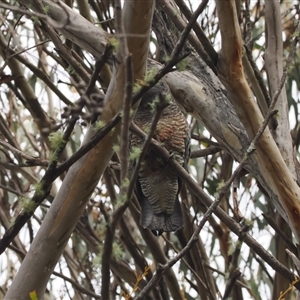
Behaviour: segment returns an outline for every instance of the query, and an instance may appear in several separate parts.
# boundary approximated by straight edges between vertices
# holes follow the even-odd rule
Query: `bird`
[[[135,187],[135,191],[141,207],[140,223],[142,227],[150,229],[154,235],[158,236],[165,232],[173,232],[181,229],[184,225],[183,215],[178,196],[182,185],[182,180],[167,162],[162,159],[150,146],[147,150],[141,165]],[[143,97],[133,119],[136,125],[146,132],[150,128],[155,111],[153,105],[160,95],[164,95],[171,100],[163,111],[157,124],[153,137],[167,149],[172,157],[181,165],[186,167],[189,156],[189,134],[187,122],[185,117],[175,102],[167,85],[161,82],[152,87]],[[130,148],[137,147],[142,148],[143,140],[131,133],[130,142]],[[131,170],[135,165],[135,159],[131,163]]]

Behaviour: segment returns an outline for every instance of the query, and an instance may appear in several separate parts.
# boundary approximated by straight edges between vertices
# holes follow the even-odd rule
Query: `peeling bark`
[[[268,78],[271,99],[274,95],[279,86],[283,73],[283,47],[281,18],[280,7],[280,1],[266,1],[265,7],[266,15],[266,36],[267,38],[265,56],[265,66]],[[285,87],[283,87],[276,103],[275,109],[278,109],[278,113],[276,117],[278,124],[277,128],[272,132],[277,145],[285,162],[295,179],[297,178],[294,160],[294,154],[291,134],[290,133],[288,105]]]
[[[260,127],[263,121],[262,115],[254,99],[248,84],[245,78],[242,66],[242,41],[240,31],[236,14],[235,1],[220,1],[217,1],[217,8],[220,24],[222,43],[218,66],[221,81],[225,85],[239,118],[244,126],[250,139],[253,139]],[[273,202],[277,209],[281,205],[287,214],[289,223],[298,241],[300,240],[300,226],[299,221],[300,209],[300,205],[299,201],[300,191],[299,187],[295,181],[293,175],[288,168],[268,128],[267,127],[258,142],[256,151],[254,155],[258,165],[261,167],[261,174],[268,183],[271,189],[278,195],[279,203]]]

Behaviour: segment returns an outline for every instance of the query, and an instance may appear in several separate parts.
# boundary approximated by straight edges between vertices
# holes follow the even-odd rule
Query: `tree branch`
[[[220,0],[216,2],[217,8],[220,24],[222,43],[222,49],[220,53],[219,65],[218,66],[220,77],[226,87],[238,115],[244,125],[249,137],[253,138],[258,131],[263,119],[256,102],[254,101],[252,93],[244,76],[242,65],[242,43],[239,25],[236,13],[236,5],[234,0],[225,2]],[[258,163],[262,165],[261,173],[264,178],[268,178],[269,185],[275,191],[278,196],[280,204],[276,201],[273,203],[285,219],[287,214],[288,221],[295,235],[297,240],[300,240],[300,225],[298,221],[300,213],[300,205],[299,201],[300,189],[286,165],[275,142],[267,128],[263,133],[257,144],[256,159]],[[282,212],[282,206],[286,212]],[[272,200],[278,200],[271,197]]]
[[[207,207],[209,207],[186,246],[172,259],[159,268],[153,277],[148,283],[147,285],[135,299],[141,299],[156,285],[163,274],[176,263],[179,259],[183,257],[188,250],[194,245],[198,238],[200,232],[204,225],[211,215],[213,213],[217,215],[231,230],[239,236],[242,231],[240,226],[233,220],[220,208],[218,208],[218,204],[236,177],[243,168],[245,163],[249,156],[254,150],[253,146],[257,143],[263,131],[259,131],[259,132],[249,148],[243,160],[227,182],[222,188],[214,202],[199,188],[197,184],[187,173],[184,168],[179,165],[175,160],[171,158],[167,150],[161,147],[158,142],[152,139],[151,145],[155,151],[159,153],[165,161],[167,161],[176,171],[193,193],[202,200]],[[264,259],[274,269],[292,282],[295,278],[295,275],[279,262],[248,234],[243,233],[245,242],[250,248]],[[136,126],[132,123],[131,130],[141,138],[145,138],[146,135]],[[265,122],[261,128],[266,127],[269,120],[265,120]],[[269,119],[272,115],[270,113]]]

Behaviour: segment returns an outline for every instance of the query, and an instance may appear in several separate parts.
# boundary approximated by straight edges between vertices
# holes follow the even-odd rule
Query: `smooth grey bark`
[[[281,79],[283,75],[283,46],[282,33],[283,31],[281,22],[280,1],[267,1],[265,5],[266,19],[266,38],[265,65],[271,98],[274,96],[280,84]],[[279,111],[275,118],[278,120],[278,126],[272,133],[275,140],[287,165],[296,180],[297,177],[294,156],[292,137],[290,133],[288,104],[285,86],[283,87],[277,101],[275,108]]]
[[[190,113],[196,118],[201,121],[210,132],[231,154],[237,161],[241,160],[250,144],[249,138],[244,127],[238,118],[234,108],[227,96],[228,95],[225,88],[216,75],[199,59],[194,59],[195,64],[192,71],[194,75],[190,72],[173,72],[167,75],[165,79],[178,103],[186,112]],[[66,6],[66,10],[69,16],[69,25],[65,28],[58,29],[63,34],[85,50],[91,52],[95,57],[99,57],[99,53],[102,53],[105,47],[105,43],[109,43],[109,40],[112,36],[108,34],[100,28],[95,26]],[[251,156],[247,165],[247,170],[257,178],[268,193],[273,203],[284,219],[288,221],[286,213],[273,189],[269,186],[268,181],[261,169],[255,155]],[[50,0],[42,0],[43,5],[49,6],[48,16],[59,22],[58,11],[62,9]],[[84,40],[82,40],[80,34],[84,28],[88,29]],[[27,1],[23,0],[19,0],[20,3],[33,4],[32,0]],[[76,23],[81,27],[80,31],[75,27]],[[159,65],[148,60],[148,65],[154,64]]]
[[[74,12],[71,8],[61,1],[60,0],[58,5],[55,1],[47,0],[42,0],[38,2],[40,2],[42,7],[47,7],[47,15],[45,15],[46,19],[50,26],[56,29],[60,32],[68,39],[87,51],[93,54],[96,58],[100,58],[104,50],[106,44],[108,43],[111,36],[100,27],[96,26],[87,20],[82,16]],[[35,1],[31,0],[18,0],[18,2],[22,4],[35,10]]]
[[[58,193],[55,198],[16,276],[4,299],[30,299],[29,293],[35,291],[38,299],[43,299],[46,286],[55,266],[63,251],[65,246],[79,219],[92,192],[97,184],[113,153],[113,146],[117,141],[119,135],[120,125],[114,131],[107,135],[87,154],[75,163],[69,170]],[[143,1],[139,0],[126,1],[123,10],[123,17],[126,21],[125,31],[128,35],[127,42],[129,51],[132,55],[132,62],[134,79],[143,79],[146,68],[146,62],[149,46],[151,25],[154,5],[154,0]],[[110,84],[109,91],[106,95],[105,104],[101,120],[107,122],[121,109],[124,96],[126,68],[124,58],[120,52],[120,60]],[[90,23],[65,6],[63,12],[67,10],[68,19],[63,21],[61,29],[66,28],[70,22],[78,17],[78,22],[85,21],[86,28],[81,23],[74,23],[75,28],[73,33],[77,34],[80,27],[80,33],[89,33]],[[95,130],[91,127],[87,135],[86,140],[95,134]],[[86,40],[82,40],[80,35],[81,42],[86,46]],[[104,33],[100,28],[99,34]],[[52,2],[46,2],[51,6]],[[139,47],[135,47],[138,42]],[[60,2],[61,7],[64,4]],[[26,5],[30,4],[26,1]]]
[[[242,160],[251,142],[242,123],[239,120],[232,105],[226,95],[226,91],[224,87],[217,77],[207,68],[202,65],[201,71],[201,76],[195,76],[189,72],[173,72],[166,75],[164,79],[169,86],[174,97],[183,110],[192,115],[197,119],[201,121],[218,142],[223,145],[232,156],[238,161]],[[258,162],[255,155],[251,155],[245,167],[245,168],[256,177],[267,192],[272,200],[272,202],[286,221],[287,215],[279,200],[277,195],[270,186],[261,165]],[[200,58],[197,65],[201,65]]]
[[[277,195],[280,202],[287,216],[287,221],[293,231],[297,240],[300,241],[300,226],[299,222],[300,208],[300,200],[299,202],[300,189],[293,175],[285,162],[275,141],[272,136],[268,127],[262,130],[262,126],[264,119],[254,98],[246,79],[242,65],[243,45],[236,9],[236,4],[234,0],[225,1],[216,1],[220,26],[222,46],[219,56],[218,65],[219,78],[225,86],[240,120],[243,124],[247,132],[248,136],[252,139],[261,131],[255,147],[255,153],[251,155],[254,156],[261,171],[262,175]],[[278,206],[278,202],[273,204]],[[269,108],[272,109],[272,103]]]
[[[202,122],[215,138],[239,161],[241,160],[250,143],[248,136],[242,124],[238,118],[232,105],[226,96],[225,89],[216,76],[212,73],[203,65],[202,74],[195,76],[188,72],[175,72],[168,74],[165,78],[174,96],[184,109]],[[38,278],[37,284],[45,285],[60,254],[57,249],[63,247],[67,240],[73,228],[68,228],[69,222],[76,222],[77,219],[72,218],[72,209],[76,216],[79,210],[83,210],[85,202],[78,201],[77,206],[72,207],[68,206],[72,202],[66,203],[66,209],[69,209],[67,217],[61,218],[61,225],[65,225],[67,229],[62,236],[55,236],[55,229],[50,232],[47,228],[43,227],[38,234],[39,238],[32,246],[33,250],[28,253],[27,265],[24,265],[22,272],[15,284],[15,290],[18,286],[22,291],[26,290],[26,282],[20,278],[29,278],[32,274],[32,266],[36,266],[45,273],[44,279]],[[68,8],[68,23],[58,29],[75,43],[84,49],[90,52],[97,57],[102,53],[105,43],[109,42],[109,35],[101,29],[93,25]],[[276,207],[283,217],[287,218],[284,210],[276,194],[268,184],[268,180],[256,156],[251,156],[247,165],[247,169],[257,177],[267,191]],[[89,195],[100,176],[101,172],[96,168],[88,172],[94,172],[89,188],[82,190],[83,195]],[[61,207],[54,204],[50,215],[49,213],[44,221],[53,223],[57,215],[61,210]],[[81,167],[87,157],[83,157],[70,171],[71,176],[76,176],[77,172],[82,172]],[[55,8],[55,3],[51,1],[43,1],[44,4],[50,6],[48,17],[56,17]],[[49,245],[46,251],[54,253],[51,260],[43,253],[45,245]],[[64,189],[68,190],[71,186],[72,181],[64,183]],[[105,162],[111,154],[111,149],[103,159]],[[83,28],[85,32],[92,33],[87,35],[82,39]],[[71,197],[76,197],[78,190],[74,191]],[[18,1],[27,4],[33,1],[25,1]],[[58,194],[58,197],[64,197],[60,193],[64,193],[63,190]],[[97,163],[97,157],[92,158]],[[81,29],[77,30],[78,23]],[[45,265],[40,263],[45,260]],[[92,25],[93,30],[89,31]],[[10,294],[8,292],[7,300]]]

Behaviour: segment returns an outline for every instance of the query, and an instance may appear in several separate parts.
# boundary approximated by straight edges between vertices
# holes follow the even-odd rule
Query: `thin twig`
[[[202,149],[196,150],[191,153],[190,158],[197,158],[206,156],[214,154],[219,152],[222,151],[222,148],[214,146],[211,146],[204,149]]]
[[[237,269],[235,269],[231,274],[226,286],[226,288],[224,294],[222,298],[222,300],[228,299],[232,291],[232,290],[236,283],[238,279],[241,275],[241,272]]]
[[[119,113],[114,117],[101,129],[98,132],[89,142],[85,144],[65,162],[57,168],[57,176],[65,171],[78,160],[91,150],[105,135],[121,121],[121,114]],[[168,63],[161,69],[158,72],[149,83],[145,86],[141,86],[137,92],[133,94],[132,101],[132,105],[136,104],[143,95],[151,88],[157,83],[158,83],[160,79],[168,73],[172,71],[172,67],[182,59],[186,56],[186,55],[176,60],[172,60],[172,64]]]
[[[128,161],[129,139],[129,129],[131,120],[130,113],[131,108],[132,90],[133,80],[131,55],[129,55],[125,58],[126,72],[126,76],[125,80],[126,84],[125,89],[125,95],[123,103],[123,114],[121,128],[121,147],[120,152],[121,174],[121,197],[125,196],[127,192],[127,185],[126,181],[128,180]]]
[[[22,197],[22,194],[15,190],[9,187],[5,186],[1,184],[0,183],[0,188],[6,191],[14,194],[20,197],[21,195]]]
[[[245,13],[246,22],[245,27],[246,25],[245,46],[246,54],[249,62],[252,68],[257,81],[264,96],[266,102],[268,106],[270,105],[271,101],[269,94],[264,81],[256,64],[253,58],[252,51],[252,46],[253,42],[251,39],[252,27],[253,27],[251,22],[249,10],[249,0],[245,1],[246,8]]]
[[[45,72],[37,67],[29,61],[23,56],[19,53],[25,52],[31,49],[33,47],[29,47],[19,52],[16,52],[10,48],[8,48],[8,51],[10,55],[6,58],[4,64],[0,69],[0,74],[10,59],[14,58],[24,65],[25,66],[30,70],[39,78],[57,95],[59,99],[65,103],[67,105],[73,105],[73,104],[59,89],[53,82]],[[41,43],[34,46],[35,47],[36,47],[46,42],[41,42]],[[0,43],[2,44],[5,42],[1,40],[0,39]],[[48,39],[47,42],[49,41]]]
[[[240,277],[241,273],[238,268],[238,260],[240,255],[242,244],[243,243],[246,232],[250,229],[248,225],[244,225],[242,229],[237,242],[236,241],[236,246],[235,250],[232,255],[231,262],[229,268],[229,279],[226,285],[225,291],[223,296],[222,299],[223,300],[227,299],[230,295],[234,286],[236,283],[238,278]]]
[[[156,112],[151,123],[150,129],[149,132],[146,137],[140,154],[139,157],[136,162],[135,167],[132,173],[130,183],[128,187],[127,195],[127,199],[130,200],[136,183],[141,165],[145,157],[146,153],[147,152],[153,136],[156,129],[157,124],[159,120],[164,108],[168,105],[163,95],[160,95],[159,100],[160,101],[157,105],[156,108]],[[137,126],[133,123],[131,123],[135,125],[131,125],[131,129]]]
[[[269,107],[269,110],[273,110],[276,104],[276,102],[280,94],[282,89],[285,84],[286,78],[293,59],[296,51],[296,47],[300,39],[300,22],[298,21],[294,34],[295,36],[291,44],[291,45],[288,57],[286,61],[286,62],[280,82],[278,87],[274,94],[274,95]]]
[[[119,220],[130,203],[131,197],[136,179],[138,175],[139,168],[142,160],[148,148],[151,139],[156,127],[157,123],[158,122],[163,109],[165,107],[164,103],[159,103],[162,105],[158,105],[158,108],[152,122],[150,131],[147,137],[143,146],[142,151],[137,164],[133,173],[136,174],[132,176],[128,189],[125,189],[124,192],[127,191],[126,200],[119,208],[117,208],[114,212],[111,218],[111,221],[108,222],[103,252],[103,260],[105,260],[102,265],[102,287],[105,283],[106,290],[109,286],[109,262],[111,255],[112,245],[116,227]],[[101,288],[101,294],[105,293],[105,297],[107,297],[107,292]]]
[[[289,249],[292,252],[297,255],[297,248],[294,244],[286,235],[277,224],[274,219],[267,215],[263,213],[264,214],[262,214],[265,219],[268,223],[274,230],[283,241]]]
[[[203,46],[205,53],[206,54],[200,57],[203,59],[207,59],[207,53],[210,59],[209,63],[212,65],[216,65],[217,61],[218,55],[214,48],[205,34],[200,26],[199,22],[195,22],[193,26],[193,30],[201,43]],[[185,17],[191,21],[192,15],[192,14],[185,1],[181,0],[175,0],[176,3]],[[199,5],[197,9],[197,15],[199,16],[207,6],[208,4],[208,0],[203,0]]]
[[[40,181],[42,188],[35,192],[31,200],[31,201],[34,206],[30,211],[23,211],[17,216],[15,221],[13,225],[7,230],[3,236],[0,241],[0,254],[2,254],[24,225],[30,218],[34,213],[37,207],[42,203],[45,198],[49,195],[52,183],[62,172],[62,168],[57,168],[58,160],[65,148],[73,131],[75,125],[78,119],[78,116],[72,116],[68,123],[68,125],[63,134],[61,144],[55,149],[53,149],[53,155],[54,159],[50,162],[46,171],[44,175]],[[79,105],[79,110],[83,109],[83,105]],[[97,69],[94,71],[98,74],[99,70]],[[91,79],[96,78],[92,74]],[[82,97],[88,97],[85,93]]]
[[[0,145],[1,145],[15,154],[21,157],[27,161],[32,162],[34,162],[40,165],[41,166],[48,166],[49,162],[49,161],[37,158],[27,154],[14,147],[8,143],[0,139]]]
[[[297,270],[298,274],[300,274],[300,261],[298,257],[288,249],[286,249],[286,252],[292,260]]]
[[[85,94],[89,97],[95,87],[96,81],[98,80],[98,76],[108,59],[110,55],[112,52],[112,46],[108,44],[105,48],[103,54],[100,59],[96,61],[95,65],[95,69],[91,77],[86,89]]]
[[[212,214],[217,211],[217,208],[221,200],[235,179],[239,174],[243,168],[249,157],[255,149],[255,145],[262,134],[268,123],[270,119],[276,112],[269,110],[267,117],[264,121],[252,142],[251,143],[238,167],[236,169],[218,194],[215,200],[210,205],[187,244],[175,257],[167,262],[164,266],[160,266],[155,274],[145,287],[139,294],[135,299],[142,299],[158,282],[165,272],[169,269],[188,252],[198,239],[199,234],[205,224]],[[172,167],[176,166],[176,171],[180,170],[179,176],[182,177],[182,174],[187,172],[172,159],[171,158],[166,149],[161,148],[159,144],[153,139],[151,145],[160,152],[160,154],[164,153],[165,158],[172,166]],[[146,135],[137,127],[132,123],[132,128],[135,134],[141,137]],[[194,194],[197,195],[203,194],[199,187],[197,186],[198,193]],[[186,177],[185,175],[183,179],[188,186],[191,181],[189,180],[184,180]],[[285,271],[286,272],[290,273],[286,267],[280,265],[281,272],[283,267],[284,267]],[[280,263],[276,260],[276,269],[278,269]],[[274,265],[272,260],[272,266],[275,269]],[[228,227],[231,226],[225,222]],[[240,228],[239,231],[237,234],[240,235]],[[195,186],[193,186],[193,190],[195,190]],[[271,263],[269,259],[267,263]],[[265,252],[265,250],[261,247],[260,252],[262,248]],[[294,279],[294,276],[291,277]],[[200,189],[201,193],[199,193]],[[246,241],[246,234],[245,239]]]
[[[55,271],[51,274],[53,275],[63,279],[65,281],[69,282],[74,288],[76,290],[88,296],[90,296],[94,298],[95,299],[102,299],[101,296],[95,293],[84,287],[77,282],[66,276],[58,272]]]
[[[43,20],[49,24],[53,27],[57,29],[59,29],[63,28],[67,25],[67,21],[62,24],[57,22],[49,17],[45,14],[36,12],[33,12],[29,10],[20,8],[20,7],[14,5],[10,5],[2,3],[0,3],[0,8],[8,9],[9,10],[31,17],[37,17],[42,20]]]
[[[214,299],[214,295],[212,295],[210,289],[207,288],[207,286],[194,269],[195,268],[191,266],[183,256],[182,260],[186,265],[190,271],[194,275],[198,282],[200,282],[203,287],[206,291],[207,294],[210,295],[211,298]],[[162,236],[162,237],[165,241],[173,250],[174,252],[178,254],[179,252],[167,238],[163,235]],[[207,264],[206,267],[208,267]]]
[[[126,195],[127,189],[126,181],[128,180],[128,153],[130,117],[130,113],[132,97],[133,75],[132,60],[128,50],[127,39],[124,33],[125,33],[122,15],[121,3],[120,0],[115,0],[115,17],[116,33],[119,34],[120,46],[120,50],[118,54],[119,57],[125,66],[125,93],[123,101],[123,107],[121,127],[121,147],[120,151],[121,173],[121,200]],[[110,299],[110,294],[109,290],[110,282],[110,267],[115,230],[120,217],[127,207],[126,202],[114,212],[107,225],[105,240],[102,258],[102,267],[101,272],[102,276],[101,293],[102,299]]]
[[[181,17],[177,15],[177,11],[175,10],[172,2],[163,0],[158,1],[160,6],[168,15],[171,19],[174,24],[180,32],[182,29],[181,38],[183,35],[185,39],[189,39],[190,43],[198,53],[199,55],[205,62],[214,72],[216,75],[216,68],[213,62],[208,54],[207,54],[200,41],[198,41],[194,34],[190,34],[190,33],[203,9],[201,3],[199,6],[194,12],[189,19],[188,23],[186,24]],[[174,49],[173,53],[177,50]]]
[[[41,181],[43,185],[43,195],[37,195],[36,192],[31,200],[37,205],[32,212],[22,213],[16,218],[16,221],[12,227],[7,230],[0,241],[0,254],[3,253],[9,244],[19,232],[23,226],[33,214],[33,213],[40,203],[46,198],[49,193],[52,182],[61,174],[69,168],[72,164],[83,156],[95,146],[112,128],[118,124],[121,119],[120,112],[98,132],[92,139],[92,140],[83,146],[63,164],[57,167],[57,162],[55,161],[50,165]],[[188,54],[184,54],[183,56],[179,56],[181,50],[196,19],[189,23],[183,32],[178,42],[175,47],[170,60],[166,64],[163,68],[158,71],[151,81],[147,82],[147,85],[141,87],[132,97],[132,105],[138,102],[140,98],[164,76],[168,73],[172,71],[174,66],[180,61],[185,58]],[[64,46],[61,46],[61,42],[49,26],[47,27],[51,32],[51,36],[54,40],[56,47],[71,59]],[[63,137],[64,141],[64,146],[72,132],[71,125],[75,125],[75,123],[70,121]],[[79,72],[82,77],[89,82],[87,75],[81,69]],[[56,149],[54,154],[59,154],[64,148],[60,149]]]

